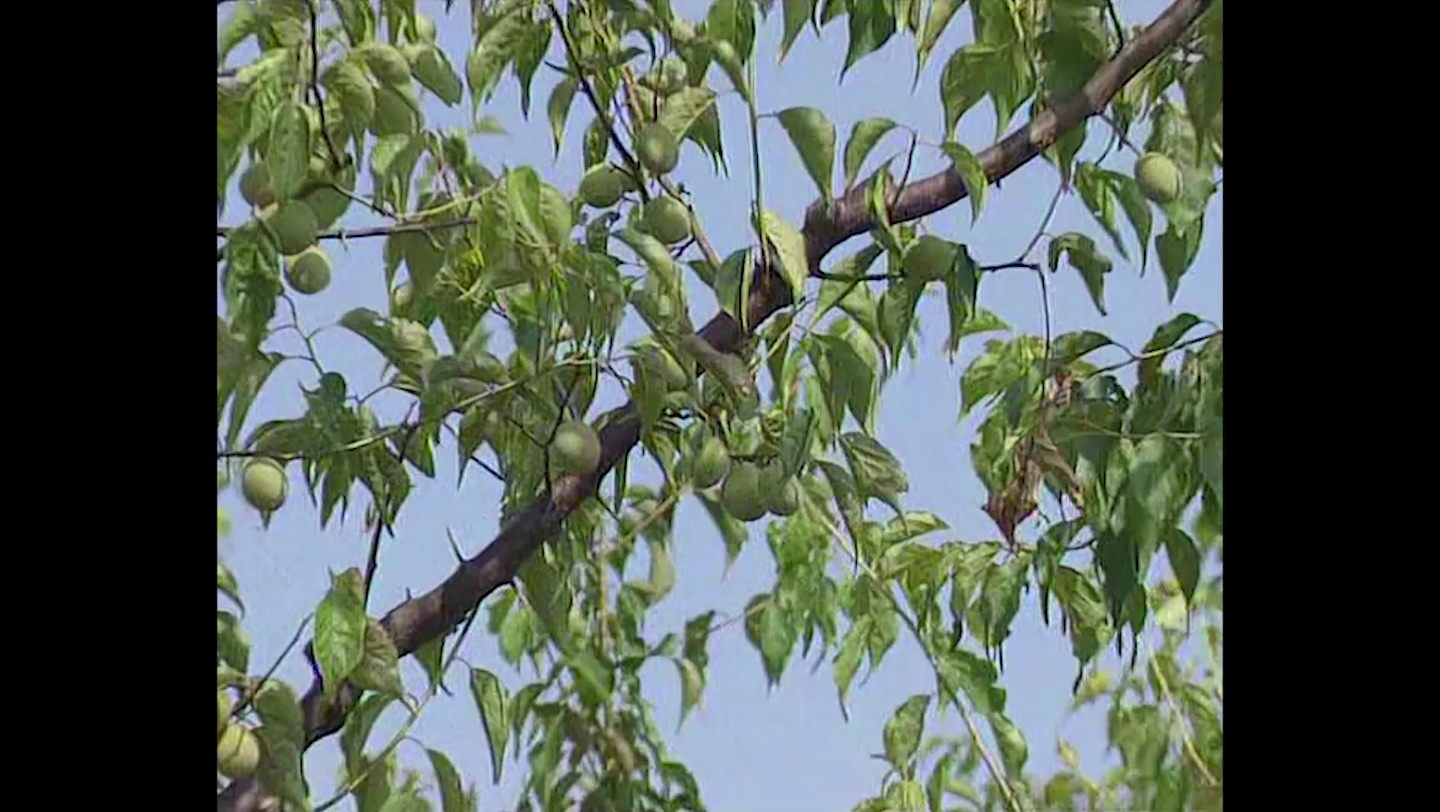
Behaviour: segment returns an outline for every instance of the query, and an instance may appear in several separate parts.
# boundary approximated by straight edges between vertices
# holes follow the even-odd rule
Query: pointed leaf
[[[287,200],[295,196],[307,181],[310,152],[310,119],[301,105],[289,99],[281,104],[275,112],[270,131],[269,146],[265,159],[265,167],[269,174],[271,189],[277,200]]]
[[[426,751],[434,771],[441,798],[443,812],[474,812],[474,807],[464,790],[460,774],[448,757],[441,751],[427,748]]]
[[[780,56],[782,61],[788,53],[798,35],[805,25],[813,19],[816,4],[816,0],[784,0],[783,7],[783,32]]]
[[[988,181],[983,167],[976,156],[965,147],[953,141],[947,141],[941,145],[942,152],[951,159],[954,171],[959,174],[967,190],[972,214],[972,224],[978,219],[988,186]]]
[[[854,186],[860,170],[866,158],[882,138],[898,125],[892,120],[881,116],[862,120],[854,125],[844,151],[844,164],[845,186],[847,190]]]
[[[782,219],[779,215],[767,210],[761,214],[761,225],[764,237],[773,247],[780,262],[782,275],[790,286],[794,297],[798,299],[803,291],[803,285],[809,274],[805,240],[801,233]]]
[[[471,692],[485,730],[490,750],[493,781],[497,785],[501,779],[510,729],[507,719],[507,699],[503,685],[493,673],[479,668],[471,668]]]
[[[925,694],[917,694],[909,698],[898,707],[884,726],[883,735],[886,761],[897,770],[904,770],[919,747],[924,728],[924,718],[932,697]]]
[[[712,110],[716,101],[716,93],[709,88],[687,86],[666,97],[658,115],[657,121],[673,134],[677,140],[684,139],[690,132],[692,127],[708,112]]]
[[[799,154],[807,171],[826,201],[832,200],[832,185],[836,132],[834,126],[821,110],[810,107],[793,107],[781,111],[777,116]]]
[[[1112,264],[1108,257],[1100,252],[1091,238],[1080,233],[1070,232],[1053,239],[1049,247],[1049,267],[1051,272],[1056,271],[1062,253],[1070,265],[1079,272],[1094,303],[1102,315],[1107,315],[1104,300],[1104,275],[1112,271]]]
[[[839,441],[849,463],[859,493],[863,498],[876,497],[895,509],[897,513],[901,512],[898,502],[899,495],[908,491],[908,480],[900,464],[891,452],[876,440],[862,433],[852,432],[840,436]]]
[[[326,695],[333,698],[341,685],[360,663],[365,651],[365,633],[367,620],[363,600],[363,586],[359,570],[351,568],[333,578],[331,588],[316,610],[315,621],[314,654],[322,676]]]
[[[699,704],[705,685],[705,676],[702,670],[691,660],[681,657],[677,657],[672,659],[678,670],[682,688],[681,706],[679,723],[682,725],[690,710]]]

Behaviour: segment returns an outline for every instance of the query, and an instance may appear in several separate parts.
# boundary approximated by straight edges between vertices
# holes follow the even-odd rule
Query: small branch
[[[881,274],[855,275],[836,274],[823,271],[816,271],[811,274],[816,278],[829,281],[852,282],[891,281],[904,279],[903,274]]]
[[[1098,368],[1085,377],[1091,377],[1123,368],[1131,364],[1136,363],[1152,358],[1160,357],[1179,350],[1223,335],[1223,329],[1218,329],[1208,334],[1185,340],[1164,348],[1132,355],[1128,360],[1107,366]]]
[[[993,265],[979,266],[979,270],[984,271],[996,271],[1019,268],[1035,271],[1041,270],[1041,266],[1037,263],[1022,261],[1012,261]]]
[[[232,709],[230,718],[237,718],[253,701],[263,687],[273,676],[285,659],[298,643],[310,621],[313,619],[313,615],[307,615],[298,626],[294,634],[288,643],[260,679],[254,683],[253,688],[243,694],[240,700]]]
[[[324,108],[324,102],[319,85],[319,48],[318,44],[319,12],[316,5],[316,0],[306,0],[310,18],[309,34],[311,51],[310,92],[319,115],[322,137],[331,158],[331,166],[337,170],[343,167],[338,151],[331,138]]]
[[[409,222],[388,226],[351,229],[335,229],[319,233],[316,239],[327,239],[344,240],[387,236],[395,233],[423,232],[463,227],[475,224],[476,217],[464,217],[453,220],[437,223]],[[217,226],[217,237],[226,239],[237,226]]]

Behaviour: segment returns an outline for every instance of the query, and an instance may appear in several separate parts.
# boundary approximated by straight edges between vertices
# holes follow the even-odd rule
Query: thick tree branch
[[[433,590],[396,606],[382,621],[401,656],[408,655],[430,640],[453,631],[486,596],[513,579],[522,562],[558,531],[564,518],[597,490],[598,484],[640,439],[631,403],[605,417],[600,434],[603,450],[598,469],[586,477],[567,475],[554,480],[553,487],[503,529],[495,539]],[[1173,43],[1210,3],[1210,0],[1176,0],[1161,16],[1106,64],[1075,95],[979,154],[978,159],[991,183],[1005,177],[1049,147],[1061,135],[1101,110],[1128,81]],[[860,185],[828,207],[818,200],[808,208],[803,229],[811,271],[818,272],[821,260],[839,244],[874,227],[866,198],[868,183]],[[953,205],[968,194],[962,179],[951,169],[904,186],[896,197],[891,216],[893,223],[914,220]],[[335,702],[326,702],[318,679],[302,698],[307,746],[338,731],[359,697],[348,685]],[[757,325],[791,302],[791,292],[772,269],[759,266],[747,308],[748,324]],[[236,780],[219,795],[217,809],[226,812],[259,812],[265,799],[253,780]],[[718,351],[734,352],[743,336],[739,324],[722,311],[698,332]]]

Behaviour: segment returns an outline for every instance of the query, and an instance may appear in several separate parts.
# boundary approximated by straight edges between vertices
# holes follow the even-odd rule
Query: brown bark
[[[392,609],[381,621],[403,657],[429,641],[450,631],[491,592],[512,580],[522,562],[557,532],[564,518],[597,490],[598,484],[638,441],[639,432],[631,403],[611,413],[609,423],[600,433],[603,450],[599,468],[589,476],[563,476],[474,557],[465,561],[439,586]],[[1165,51],[1204,10],[1211,0],[1177,0],[1144,31],[1098,70],[1077,94],[1038,116],[1035,120],[977,155],[990,182],[1004,178],[1047,148],[1061,135],[1103,109],[1110,99],[1147,64]],[[807,209],[803,230],[811,273],[819,270],[821,260],[839,244],[874,227],[867,200],[868,184],[862,183],[828,208],[819,199]],[[901,188],[891,212],[892,223],[913,220],[952,206],[968,193],[958,173],[947,169]],[[358,698],[353,690],[342,691],[336,702],[326,703],[318,679],[302,698],[307,746],[338,731]],[[748,323],[758,325],[791,302],[791,293],[775,272],[762,268],[748,302]],[[253,780],[234,780],[217,798],[217,810],[225,812],[260,812],[267,799]],[[739,324],[722,311],[698,332],[717,351],[735,351],[743,335]]]

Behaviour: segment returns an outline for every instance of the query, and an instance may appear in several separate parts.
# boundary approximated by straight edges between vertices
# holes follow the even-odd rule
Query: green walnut
[[[801,493],[799,482],[793,477],[782,477],[774,487],[765,491],[766,508],[768,512],[776,516],[784,517],[792,515],[800,509]]]
[[[1173,161],[1163,154],[1151,152],[1144,155],[1135,163],[1134,174],[1142,192],[1149,199],[1160,204],[1166,204],[1174,201],[1179,197],[1181,189],[1181,173]]]
[[[657,176],[666,174],[673,170],[678,163],[679,145],[674,135],[664,126],[658,123],[650,123],[641,128],[635,138],[635,148],[638,159],[649,172]]]
[[[695,459],[692,481],[695,487],[699,489],[710,488],[726,477],[731,468],[731,459],[725,444],[718,437],[710,436],[702,445]]]
[[[242,471],[241,486],[242,494],[248,504],[260,511],[268,513],[279,509],[285,502],[288,484],[283,466],[275,460],[267,457],[256,457],[247,462]]]
[[[743,522],[752,522],[764,516],[767,510],[761,489],[762,485],[761,469],[754,464],[747,461],[734,464],[722,487],[720,497],[721,503],[728,514]]]
[[[292,256],[298,254],[316,242],[319,226],[313,210],[304,202],[297,200],[290,200],[280,203],[266,218],[266,222],[275,236],[281,255]]]
[[[674,245],[691,237],[691,229],[689,215],[684,204],[667,194],[652,199],[645,205],[640,225],[644,231],[666,245]]]
[[[260,756],[260,747],[258,739],[252,731],[242,725],[235,724],[227,726],[220,734],[217,745],[217,769],[221,774],[233,779],[247,777],[254,774],[259,764]]]
[[[292,289],[299,293],[309,295],[317,294],[327,288],[331,280],[331,263],[324,250],[317,246],[312,246],[287,260],[286,279]]]
[[[257,208],[265,208],[274,202],[274,196],[271,186],[268,171],[263,163],[258,161],[250,164],[240,177],[239,186],[242,197],[248,203]]]
[[[902,267],[907,278],[923,283],[934,281],[942,277],[953,265],[957,248],[949,241],[936,236],[927,234],[919,237],[906,251],[902,260]]]
[[[626,187],[626,177],[622,171],[608,165],[599,165],[588,171],[580,182],[579,195],[584,203],[593,208],[602,209],[611,207],[621,199]]]
[[[598,466],[602,450],[598,435],[590,426],[578,421],[569,421],[560,426],[550,447],[550,459],[560,472],[581,475],[592,473]]]

